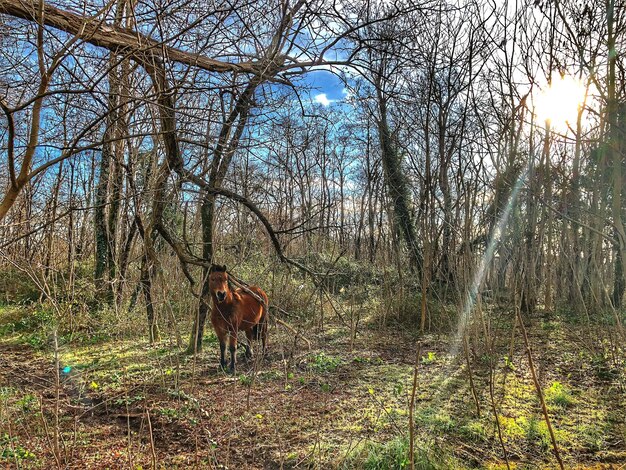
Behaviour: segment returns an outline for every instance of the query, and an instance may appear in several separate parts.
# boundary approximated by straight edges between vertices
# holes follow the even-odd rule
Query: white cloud
[[[324,106],[328,106],[335,100],[330,100],[325,93],[322,93],[315,95],[314,100],[315,102],[323,105]]]
[[[342,89],[342,93],[344,96],[344,100],[349,101],[356,97],[355,96],[354,92],[345,87]]]

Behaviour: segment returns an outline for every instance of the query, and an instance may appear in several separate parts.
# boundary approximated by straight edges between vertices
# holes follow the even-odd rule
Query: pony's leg
[[[226,343],[224,342],[220,342],[220,367],[225,370],[227,363],[225,356]]]
[[[252,345],[253,337],[253,332],[252,330],[248,330],[247,332],[246,330],[247,343],[244,345],[246,350],[245,352],[245,356],[249,359],[253,357],[253,353],[254,353]]]
[[[225,334],[220,332],[218,335],[220,350],[220,366],[222,369],[226,369],[227,362],[225,356],[226,342],[227,344],[228,338],[228,333]]]
[[[229,371],[234,374],[236,367],[236,361],[237,339],[237,332],[231,332],[229,338],[229,349],[231,356],[231,360],[230,364]]]

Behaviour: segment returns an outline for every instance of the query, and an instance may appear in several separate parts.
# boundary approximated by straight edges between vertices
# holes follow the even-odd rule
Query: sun
[[[554,79],[550,85],[540,91],[534,98],[535,109],[535,113],[539,121],[547,123],[552,127],[556,129],[566,130],[570,126],[575,127],[576,122],[580,106],[584,103],[586,94],[586,88],[583,82],[568,75]]]

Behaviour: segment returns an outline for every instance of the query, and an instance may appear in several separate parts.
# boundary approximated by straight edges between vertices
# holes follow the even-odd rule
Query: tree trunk
[[[113,301],[114,296],[112,283],[115,275],[115,262],[114,258],[115,242],[115,228],[119,206],[119,199],[121,170],[118,165],[116,151],[117,143],[114,143],[120,119],[119,107],[120,101],[120,69],[116,54],[112,51],[109,55],[109,71],[108,75],[109,87],[106,126],[103,136],[99,176],[96,192],[96,205],[94,213],[95,258],[95,267],[94,278],[97,287],[104,296],[108,304]],[[114,23],[117,27],[121,23],[124,7],[122,1],[118,1]],[[110,181],[112,175],[114,180]]]
[[[211,299],[209,287],[209,268],[203,266],[202,273],[202,288],[199,302],[198,313],[195,319],[192,331],[188,352],[191,353],[200,352],[202,349],[202,342],[206,320],[211,307]],[[215,195],[204,195],[203,202],[201,208],[201,219],[203,246],[203,259],[212,262],[213,258],[213,228],[215,204]]]
[[[411,270],[418,274],[422,271],[423,260],[421,250],[419,246],[412,214],[410,207],[411,203],[408,183],[402,169],[402,162],[389,127],[387,113],[387,106],[386,101],[379,88],[378,93],[379,118],[377,123],[381,150],[382,165],[387,189],[391,202],[393,213],[391,219],[398,232],[403,239],[408,249]]]
[[[152,280],[149,256],[145,253],[142,258],[141,274],[140,283],[142,292],[144,295],[148,324],[149,340],[150,344],[153,344],[160,339],[157,320],[153,303],[151,287],[152,287]]]

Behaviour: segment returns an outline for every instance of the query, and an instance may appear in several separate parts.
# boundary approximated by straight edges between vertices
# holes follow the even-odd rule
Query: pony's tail
[[[253,338],[257,340],[261,340],[262,344],[263,351],[265,352],[267,345],[267,341],[269,308],[268,300],[265,295],[265,302],[263,306],[263,311],[260,319],[258,324],[253,327],[252,332]]]
[[[252,329],[252,334],[254,339],[258,340],[262,338],[267,329],[268,319],[268,313],[266,308],[264,306],[263,312],[259,321]]]
[[[258,324],[254,325],[254,326],[252,329],[252,335],[253,339],[258,340],[260,339],[260,326],[263,321],[263,317]]]

